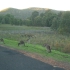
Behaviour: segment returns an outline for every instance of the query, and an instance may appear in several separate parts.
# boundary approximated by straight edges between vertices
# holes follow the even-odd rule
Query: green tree
[[[36,16],[34,20],[35,24],[33,25],[38,26],[42,26],[42,17],[38,16],[37,17]]]
[[[54,30],[58,30],[59,27],[61,23],[61,17],[63,12],[60,12],[53,18],[51,28]]]
[[[0,24],[2,21],[3,16],[0,16]]]
[[[52,21],[56,15],[56,14],[51,11],[51,10],[47,10],[49,11],[46,11],[44,15],[46,16],[43,16],[43,22],[45,26],[50,27],[52,25]]]
[[[33,19],[39,15],[39,12],[35,11],[33,12],[32,13],[32,17]]]
[[[25,19],[27,20],[23,20],[23,24],[29,26],[33,25],[32,24],[32,21],[29,19]]]
[[[39,14],[39,12],[36,11],[32,12],[31,19],[33,26],[35,22],[34,23],[34,18],[38,16]]]
[[[70,33],[70,11],[67,11],[63,13],[61,19],[61,23],[59,27],[59,32],[62,33]]]

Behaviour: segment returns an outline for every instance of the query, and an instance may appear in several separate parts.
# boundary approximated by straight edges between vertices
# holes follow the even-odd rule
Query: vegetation
[[[0,15],[4,15],[9,14],[13,15],[14,17],[18,19],[23,19],[21,20],[29,18],[31,16],[32,12],[37,11],[40,13],[43,13],[47,10],[49,9],[45,8],[47,9],[43,8],[37,8],[33,7],[31,8],[23,9],[21,10],[13,8],[8,8],[4,10],[0,11]]]
[[[62,34],[65,33],[65,34],[70,33],[70,11],[66,11],[64,12],[60,12],[57,17],[54,18],[52,24],[51,28],[52,26],[52,29],[56,30],[60,33]]]
[[[46,57],[46,56],[57,59],[60,59],[70,62],[70,54],[69,56],[70,52],[70,11],[64,11],[58,12],[58,13],[51,10],[47,10],[44,12],[39,12],[38,8],[37,10],[33,10],[30,16],[25,19],[19,19],[17,18],[13,15],[9,13],[4,15],[2,13],[0,16],[0,38],[4,38],[6,44],[4,45],[11,47],[27,51],[35,53],[37,53]],[[41,45],[45,44],[46,43],[51,46],[52,50],[52,53],[50,54],[46,54],[47,52],[46,53],[46,48],[45,48]],[[18,47],[17,43],[22,40],[23,40],[24,40],[25,44],[29,47],[24,47],[23,45],[20,47]],[[30,39],[27,43],[27,41],[30,37]],[[2,44],[1,42],[0,44]]]
[[[14,16],[10,14],[2,15],[0,17],[0,23],[5,24],[17,25],[21,25],[32,26],[40,26],[43,27],[41,26],[46,27],[51,27],[52,29],[57,31],[62,34],[66,34],[70,33],[70,11],[62,11],[57,13],[51,10],[46,10],[46,11],[42,13],[41,13],[37,11],[42,10],[40,9],[38,10],[36,10],[32,12],[31,16],[25,19],[18,19],[14,17]]]
[[[28,38],[29,40],[29,36],[31,36],[29,43],[32,44],[37,44],[42,45],[46,43],[51,46],[52,49],[67,53],[70,53],[70,36],[66,35],[64,35],[58,34],[58,33],[51,30],[50,27],[34,27],[28,26],[30,27],[26,26],[17,26],[5,25],[1,24],[0,27],[0,37],[3,38],[12,40],[17,41],[24,40],[26,42]]]

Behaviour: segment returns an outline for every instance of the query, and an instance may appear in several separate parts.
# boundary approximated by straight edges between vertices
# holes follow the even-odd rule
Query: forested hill
[[[4,10],[0,11],[0,15],[4,15],[9,14],[14,15],[15,18],[24,19],[25,19],[31,16],[32,12],[34,11],[38,11],[40,13],[38,14],[43,13],[47,10],[50,10],[47,8],[41,8],[31,7],[33,8],[21,9],[23,10],[12,8],[8,8]],[[57,13],[59,11],[51,10]]]
[[[30,17],[33,11],[38,11],[39,13],[43,13],[47,10],[49,9],[45,8],[47,9],[43,8],[29,8],[20,10],[18,9],[12,8],[8,8],[6,9],[1,11],[0,14],[0,15],[3,14],[4,15],[9,14],[14,15],[14,17],[22,19],[26,19],[26,18]]]

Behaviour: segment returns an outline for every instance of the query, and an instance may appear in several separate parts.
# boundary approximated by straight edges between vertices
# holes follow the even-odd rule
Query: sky
[[[13,7],[11,8],[23,9],[33,7],[46,8],[57,10],[70,11],[70,0],[0,0],[0,11],[6,8]]]

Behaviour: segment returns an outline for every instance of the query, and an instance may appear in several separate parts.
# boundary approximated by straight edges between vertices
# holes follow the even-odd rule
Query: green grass
[[[4,46],[8,46],[7,47],[16,49],[26,51],[33,53],[35,53],[45,57],[45,58],[49,57],[47,58],[52,58],[59,61],[69,62],[70,64],[70,55],[68,54],[63,53],[55,50],[51,50],[53,51],[50,53],[47,52],[45,47],[41,46],[42,45],[38,45],[30,44],[26,43],[26,46],[21,45],[21,46],[16,45],[19,43],[17,41],[5,39],[5,44],[1,43],[0,44],[3,44]],[[27,46],[29,47],[26,47]]]

